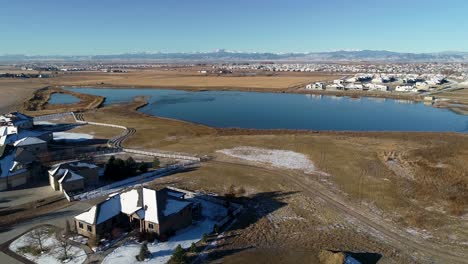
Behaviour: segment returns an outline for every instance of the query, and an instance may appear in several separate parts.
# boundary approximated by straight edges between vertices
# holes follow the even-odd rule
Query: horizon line
[[[217,49],[209,51],[144,51],[122,52],[109,53],[69,54],[45,54],[37,53],[39,54],[17,53],[6,53],[0,54],[0,56],[24,56],[28,57],[39,56],[51,57],[56,56],[60,56],[64,57],[71,56],[78,56],[82,57],[89,56],[105,56],[120,55],[143,54],[193,54],[216,53],[223,52],[236,54],[237,53],[262,54],[274,54],[278,55],[291,54],[304,54],[321,53],[344,52],[376,51],[385,52],[399,53],[404,54],[430,54],[453,53],[468,53],[468,51],[454,50],[433,51],[429,52],[420,52],[398,51],[389,50],[381,49],[333,49],[325,51],[306,51],[302,52],[290,51],[283,52],[263,51],[245,51],[225,49]]]

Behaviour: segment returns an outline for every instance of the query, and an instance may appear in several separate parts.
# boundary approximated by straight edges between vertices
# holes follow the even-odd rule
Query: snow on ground
[[[143,263],[156,264],[160,264],[167,263],[176,247],[180,244],[184,248],[189,248],[191,244],[201,240],[204,233],[210,233],[212,230],[215,222],[210,220],[205,220],[178,232],[166,242],[148,244],[148,249],[152,254],[152,258]],[[141,245],[136,242],[131,242],[119,247],[112,252],[103,260],[102,264],[118,264],[139,263],[135,257],[139,252]]]
[[[53,139],[57,141],[83,141],[91,139],[93,139],[93,136],[88,134],[82,133],[61,132],[60,132],[54,132],[53,135]]]
[[[235,147],[236,148],[219,150],[217,152],[230,156],[245,160],[256,162],[265,163],[278,168],[289,169],[301,170],[307,173],[312,173],[317,172],[313,163],[309,159],[306,155],[299,153],[291,151],[274,149],[267,149],[252,147],[245,146]]]
[[[45,253],[39,256],[33,256],[32,254],[20,252],[20,248],[31,244],[28,235],[30,232],[22,236],[17,239],[10,244],[9,249],[17,254],[21,255],[30,260],[36,263],[41,264],[56,264],[63,263],[60,259],[63,253],[63,249],[59,246],[58,242],[53,233],[49,235],[44,239],[43,244],[44,248],[50,249]],[[78,247],[70,246],[68,253],[72,258],[66,263],[73,264],[80,264],[85,262],[87,256],[84,250]]]

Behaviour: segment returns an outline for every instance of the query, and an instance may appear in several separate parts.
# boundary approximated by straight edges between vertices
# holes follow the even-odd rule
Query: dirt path
[[[355,207],[343,201],[335,194],[328,191],[327,188],[315,182],[299,180],[310,176],[297,172],[291,172],[278,171],[258,166],[243,163],[214,160],[212,162],[223,164],[228,164],[247,167],[258,170],[262,170],[272,174],[283,176],[288,178],[294,187],[306,194],[314,197],[318,196],[324,200],[328,205],[333,207],[342,213],[354,218],[365,227],[380,233],[386,238],[386,242],[392,246],[405,252],[413,251],[423,255],[431,260],[437,259],[445,263],[468,263],[468,255],[464,252],[455,252],[451,249],[444,249],[442,245],[437,244],[427,241],[423,241],[411,235],[400,231],[395,227],[385,222],[377,216],[370,213],[363,209]]]

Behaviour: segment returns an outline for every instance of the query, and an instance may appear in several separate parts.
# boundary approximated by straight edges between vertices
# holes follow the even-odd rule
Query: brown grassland
[[[252,197],[259,207],[272,208],[261,217],[254,212],[241,222],[221,251],[242,251],[235,255],[249,254],[247,249],[239,250],[240,245],[248,245],[254,248],[268,251],[279,246],[276,241],[281,241],[284,246],[311,257],[316,257],[320,249],[329,248],[337,250],[347,249],[382,253],[394,261],[407,262],[408,252],[400,251],[394,253],[392,248],[366,233],[350,228],[353,224],[333,209],[302,193],[284,177],[287,173],[277,169],[273,172],[231,163],[237,160],[216,153],[217,150],[239,146],[252,146],[264,148],[291,150],[308,155],[319,169],[331,176],[301,174],[302,181],[320,183],[328,189],[384,221],[389,221],[402,228],[413,228],[417,230],[426,230],[432,235],[426,240],[446,243],[446,247],[460,247],[458,243],[468,237],[463,219],[466,215],[468,204],[468,138],[465,134],[445,133],[363,133],[341,132],[267,131],[210,128],[205,126],[154,117],[132,111],[125,105],[116,105],[85,113],[85,119],[118,124],[137,129],[136,134],[124,142],[126,146],[144,149],[158,149],[212,156],[214,160],[204,163],[199,170],[179,174],[156,181],[155,184],[165,183],[194,190],[203,190],[223,194],[230,185],[245,188],[247,196]],[[236,257],[218,252],[212,256],[225,257],[236,263]],[[135,102],[132,108],[139,106],[142,102]],[[333,226],[326,230],[321,230],[323,226]]]
[[[85,120],[123,125],[136,129],[136,133],[124,142],[125,146],[149,150],[157,149],[211,156],[211,160],[203,163],[199,169],[165,177],[154,181],[153,185],[168,184],[193,190],[201,190],[224,194],[231,185],[246,191],[238,200],[246,205],[246,210],[209,256],[209,260],[222,260],[228,263],[242,263],[255,257],[258,263],[268,262],[297,263],[300,259],[317,263],[320,250],[329,250],[378,253],[384,255],[380,263],[413,263],[433,260],[447,262],[442,256],[439,260],[436,252],[429,256],[419,252],[419,260],[415,260],[412,249],[405,248],[407,241],[387,241],[377,232],[364,227],[337,208],[329,205],[320,195],[312,192],[316,188],[355,207],[377,222],[390,225],[402,234],[407,229],[416,232],[415,237],[422,247],[434,243],[442,250],[449,252],[466,252],[468,246],[461,243],[468,240],[466,217],[468,213],[468,135],[454,133],[324,132],[316,133],[309,131],[220,129],[145,115],[134,110],[145,102],[140,99],[133,103],[108,106],[84,112]],[[176,69],[166,71],[154,70],[123,73],[82,73],[62,74],[56,78],[23,81],[18,80],[0,81],[0,90],[6,90],[9,85],[20,102],[31,97],[34,90],[41,87],[61,85],[111,87],[158,87],[162,88],[205,89],[268,90],[285,91],[308,82],[337,77],[292,74],[288,75],[243,77],[225,76],[199,76],[195,72]],[[307,155],[324,174],[312,174],[272,168],[268,166],[244,162],[221,154],[215,151],[238,146],[250,146],[262,148],[290,150]],[[113,137],[116,131],[85,126],[75,131],[94,132],[101,137]],[[0,99],[5,109],[21,105],[9,99]]]

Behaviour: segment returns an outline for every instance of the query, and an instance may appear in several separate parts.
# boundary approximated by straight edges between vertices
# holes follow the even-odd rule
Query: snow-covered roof
[[[156,190],[149,189],[145,188],[143,188],[143,202],[145,210],[146,210],[145,215],[145,220],[148,221],[159,224],[158,208],[157,203],[157,194]]]
[[[93,206],[87,211],[83,213],[76,216],[75,217],[76,220],[82,221],[86,223],[93,224],[94,224],[96,215],[97,207],[98,206]]]
[[[120,196],[120,200],[121,204],[122,212],[128,215],[132,214],[142,208],[142,207],[139,203],[139,193],[137,189],[132,189],[132,190],[125,192],[121,193]]]
[[[92,207],[87,211],[79,215],[75,216],[75,219],[90,224],[95,224],[97,225],[106,221],[116,216],[121,213],[121,206],[119,196],[115,196],[107,199],[107,200]]]
[[[125,192],[114,194],[105,201],[94,206],[96,209],[91,208],[91,209],[75,217],[75,219],[91,224],[99,224],[121,213],[129,215],[136,214],[140,219],[159,224],[162,217],[171,215],[180,211],[191,204],[191,202],[181,200],[174,197],[168,196],[163,200],[165,201],[164,210],[160,210],[158,207],[158,191],[146,188],[140,189],[133,189]]]
[[[82,176],[74,172],[69,170],[65,170],[63,177],[62,177],[57,181],[60,183],[66,182],[70,182],[78,180],[80,180],[85,179]]]
[[[15,147],[24,146],[40,144],[46,143],[45,141],[39,138],[35,137],[25,137],[15,142],[14,145]]]

